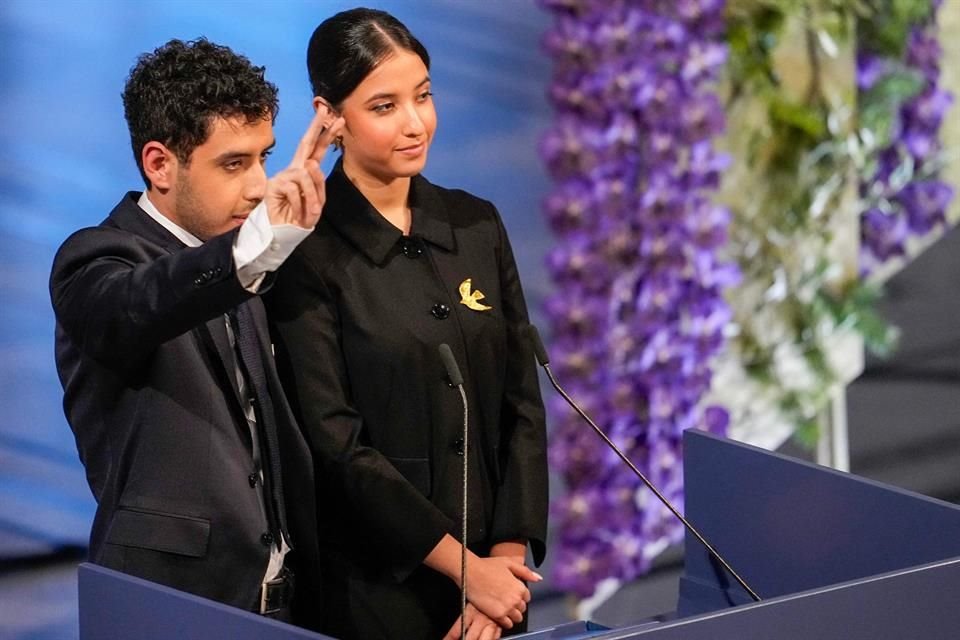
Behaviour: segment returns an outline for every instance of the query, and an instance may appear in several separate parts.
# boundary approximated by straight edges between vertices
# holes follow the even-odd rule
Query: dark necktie
[[[261,456],[264,467],[264,492],[269,524],[277,546],[281,546],[280,533],[289,542],[286,525],[282,486],[276,418],[267,382],[261,347],[248,301],[238,306],[228,313],[233,326],[237,350],[253,401],[261,445],[266,454]]]

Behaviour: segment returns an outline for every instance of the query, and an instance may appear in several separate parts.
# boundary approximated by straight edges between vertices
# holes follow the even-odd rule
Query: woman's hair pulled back
[[[349,96],[370,72],[396,49],[406,50],[418,55],[428,70],[430,66],[429,55],[423,45],[413,35],[406,26],[386,11],[363,8],[355,8],[337,14],[322,22],[312,34],[307,51],[307,67],[314,96],[320,96],[336,108]]]

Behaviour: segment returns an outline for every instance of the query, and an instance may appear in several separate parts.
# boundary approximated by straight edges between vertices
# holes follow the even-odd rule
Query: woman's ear
[[[331,103],[324,98],[320,96],[315,96],[312,101],[312,104],[315,112],[321,105],[326,107],[330,113],[339,115],[339,110],[334,107]]]

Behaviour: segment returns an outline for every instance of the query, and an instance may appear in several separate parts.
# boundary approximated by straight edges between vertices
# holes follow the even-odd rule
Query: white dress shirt
[[[256,293],[266,273],[275,271],[289,256],[300,242],[314,230],[288,224],[271,226],[266,205],[262,201],[254,209],[241,226],[233,248],[233,255],[238,278],[242,286],[252,293]],[[139,206],[155,221],[169,231],[189,247],[200,247],[203,242],[162,214],[149,199],[147,192],[143,192],[138,202]]]

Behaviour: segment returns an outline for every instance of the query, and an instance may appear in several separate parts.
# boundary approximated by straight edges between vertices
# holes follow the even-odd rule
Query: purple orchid
[[[903,58],[899,61],[864,52],[858,54],[858,85],[861,91],[867,91],[899,65],[917,71],[923,79],[923,85],[919,93],[901,106],[891,132],[892,142],[877,153],[877,167],[872,176],[860,184],[860,196],[882,202],[883,206],[872,205],[861,214],[861,270],[866,274],[885,261],[907,255],[906,244],[911,237],[924,235],[945,224],[947,208],[953,197],[953,191],[948,185],[935,179],[937,156],[941,150],[939,131],[945,115],[952,105],[954,96],[938,86],[942,51],[937,36],[936,12],[940,2],[932,2],[930,17],[911,28]],[[912,178],[906,184],[893,178],[905,167],[912,167]]]
[[[722,0],[656,0],[648,2],[550,0],[541,4],[557,17],[543,44],[556,63],[549,95],[558,116],[543,139],[540,152],[557,187],[544,201],[544,212],[559,242],[546,261],[557,291],[544,305],[551,323],[555,370],[572,394],[627,455],[682,505],[681,433],[696,426],[722,433],[730,419],[722,407],[701,407],[711,379],[710,362],[724,345],[724,328],[733,316],[722,295],[738,279],[736,266],[720,256],[731,220],[729,211],[710,202],[730,159],[714,150],[713,139],[724,130],[724,113],[714,85],[727,61]],[[562,405],[552,402],[551,463],[562,475],[569,492],[552,506],[559,531],[554,579],[559,586],[586,597],[603,578],[632,579],[647,569],[656,552],[683,535],[675,522],[597,437]]]

